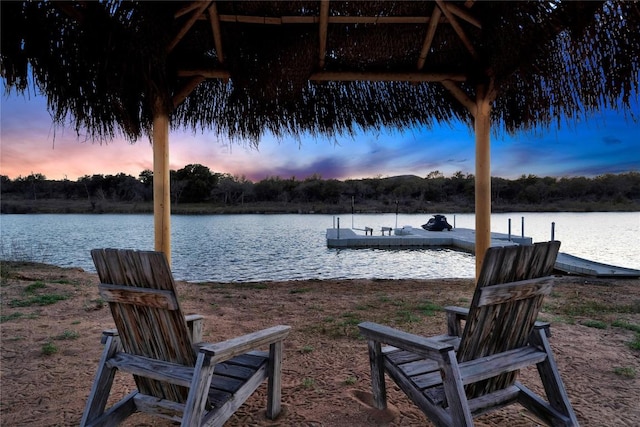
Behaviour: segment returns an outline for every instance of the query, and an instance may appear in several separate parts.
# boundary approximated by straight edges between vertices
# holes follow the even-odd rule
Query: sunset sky
[[[232,143],[209,133],[173,130],[170,135],[170,165],[176,170],[192,163],[204,164],[213,172],[230,174],[258,181],[270,176],[305,178],[316,173],[324,179],[344,179],[411,174],[423,177],[432,171],[439,170],[447,177],[457,172],[474,173],[474,134],[465,123],[452,126],[445,125],[431,130],[415,128],[404,132],[363,132],[353,138],[346,136],[332,139],[317,137],[288,138],[280,141],[266,136],[260,141],[258,150],[242,143]],[[141,171],[152,168],[152,148],[147,138],[131,144],[121,138],[102,145],[77,136],[73,127],[55,127],[46,108],[46,99],[36,95],[6,95],[4,86],[0,83],[0,138],[0,173],[12,179],[39,172],[49,179],[76,179],[84,175],[125,173],[137,177]],[[640,122],[634,122],[623,113],[607,111],[590,118],[583,123],[571,123],[541,131],[521,133],[514,136],[492,135],[492,176],[513,179],[525,174],[541,176],[594,176],[602,174],[640,171]],[[640,107],[636,101],[633,114],[640,118]]]

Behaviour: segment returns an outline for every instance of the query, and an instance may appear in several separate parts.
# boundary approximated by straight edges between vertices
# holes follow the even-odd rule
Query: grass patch
[[[635,324],[628,322],[620,320],[615,320],[617,321],[612,322],[612,326],[617,327],[636,332],[636,333],[640,333],[640,325]]]
[[[78,338],[79,338],[79,333],[76,331],[69,330],[65,330],[64,332],[53,338],[56,340],[74,340]]]
[[[300,353],[305,354],[307,354],[313,352],[314,348],[312,346],[306,345],[300,349]]]
[[[582,322],[582,325],[593,328],[600,329],[607,329],[609,325],[605,322],[597,320],[587,320]]]
[[[625,305],[607,304],[596,301],[578,301],[572,302],[570,301],[556,308],[556,311],[562,314],[575,317],[582,316],[594,316],[615,313],[636,314],[640,313],[640,302],[635,302],[631,304]]]
[[[405,309],[406,310],[401,310],[397,311],[396,315],[396,319],[398,323],[403,324],[409,323],[413,323],[417,322],[421,320],[421,317],[415,314],[413,311]]]
[[[36,305],[37,306],[43,306],[50,305],[63,300],[67,299],[67,296],[62,295],[58,294],[51,294],[47,295],[39,295],[31,297],[24,299],[13,299],[7,304],[11,307],[28,307]]]
[[[312,378],[304,378],[302,381],[302,386],[307,389],[313,388],[315,385],[315,380]]]
[[[378,300],[379,301],[383,303],[387,303],[391,301],[390,297],[387,295],[379,295]]]
[[[617,375],[632,379],[636,377],[636,372],[634,368],[632,367],[615,367],[613,372]]]
[[[423,314],[427,316],[432,316],[437,312],[442,311],[442,307],[439,305],[429,301],[425,301],[420,303],[417,305],[417,310],[418,310]]]
[[[636,350],[640,350],[640,333],[636,333],[635,338],[635,339],[627,343],[627,344],[631,349]]]
[[[19,312],[15,312],[8,315],[0,315],[0,323],[3,323],[9,321],[18,319],[24,316],[24,314]]]
[[[46,287],[45,283],[40,281],[37,281],[25,287],[24,292],[26,294],[34,294],[38,290],[43,289]]]
[[[355,385],[357,382],[357,378],[353,376],[349,376],[345,381],[345,385]]]
[[[635,332],[635,338],[631,341],[627,343],[628,347],[634,350],[640,350],[640,325],[639,325],[625,321],[619,320],[615,320],[617,321],[612,322],[612,326],[617,327],[631,331]]]
[[[56,345],[51,342],[47,342],[42,346],[41,351],[43,355],[52,355],[58,352],[58,349]]]

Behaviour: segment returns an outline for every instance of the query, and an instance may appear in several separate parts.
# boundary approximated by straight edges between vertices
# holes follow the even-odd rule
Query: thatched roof
[[[149,132],[157,97],[162,100],[161,107],[171,112],[172,126],[197,130],[209,128],[229,137],[257,140],[266,130],[278,135],[306,133],[333,135],[358,129],[399,128],[460,120],[472,123],[469,107],[479,84],[496,95],[492,113],[492,124],[508,131],[546,125],[563,116],[571,117],[605,107],[628,108],[630,98],[637,97],[640,65],[640,4],[633,1],[559,1],[466,1],[294,1],[140,2],[116,1],[94,2],[2,2],[1,73],[10,89],[25,90],[30,74],[37,88],[45,94],[56,120],[73,117],[78,129],[87,129],[94,138],[111,138],[121,132],[133,141]]]

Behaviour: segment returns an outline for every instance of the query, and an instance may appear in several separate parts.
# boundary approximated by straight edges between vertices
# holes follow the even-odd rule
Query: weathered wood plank
[[[555,278],[552,276],[543,277],[508,283],[485,287],[481,289],[478,305],[480,307],[488,305],[505,303],[529,298],[540,295],[549,295],[555,283]]]
[[[376,324],[371,322],[363,322],[358,325],[361,334],[368,339],[398,347],[411,352],[438,360],[441,353],[453,350],[453,346],[449,344],[441,343],[440,342],[385,326]]]
[[[452,425],[459,427],[473,427],[473,418],[467,403],[467,400],[461,374],[454,350],[451,350],[443,355],[443,362],[441,365],[442,378],[448,406],[448,411],[452,419]]]
[[[534,330],[531,337],[533,345],[540,346],[548,356],[545,360],[538,364],[537,367],[550,405],[559,412],[566,415],[571,421],[570,425],[578,425],[577,418],[570,403],[564,384],[560,376],[551,347],[546,337],[544,329],[540,328]]]
[[[99,284],[99,292],[102,298],[107,302],[113,303],[132,304],[141,306],[159,308],[169,310],[177,310],[179,307],[177,299],[174,293],[170,291],[142,288],[134,288],[127,286],[104,284]]]
[[[266,414],[268,419],[276,419],[281,410],[281,390],[282,384],[281,369],[283,354],[283,341],[278,341],[271,344],[269,350],[268,367],[267,374],[268,378],[267,391],[267,407]]]
[[[411,380],[404,375],[401,370],[394,365],[390,363],[385,358],[385,370],[392,379],[413,402],[437,425],[448,426],[453,425],[451,416],[448,411],[438,405],[434,405],[428,396],[415,387]]]
[[[80,424],[89,427],[114,427],[118,425],[122,422],[129,416],[137,410],[134,400],[135,396],[139,393],[136,392],[132,392],[97,417],[88,421],[86,424]]]
[[[194,344],[202,342],[204,323],[204,316],[196,314],[186,315],[185,318],[190,335],[192,344]]]
[[[370,363],[372,388],[374,403],[374,407],[378,409],[386,409],[387,405],[386,388],[384,373],[384,361],[380,342],[369,340],[368,343],[368,351]]]
[[[190,385],[188,398],[185,404],[181,427],[199,427],[202,423],[202,419],[205,414],[205,408],[207,403],[208,391],[210,389],[214,367],[211,356],[204,353],[199,353],[195,366],[193,378]]]
[[[109,393],[114,379],[116,370],[107,366],[105,362],[114,356],[117,352],[121,350],[121,344],[120,340],[117,336],[107,335],[104,349],[99,363],[98,368],[84,411],[80,424],[82,426],[89,425],[95,421],[104,411],[109,397]]]
[[[249,350],[266,346],[278,341],[284,340],[289,333],[291,328],[289,326],[279,325],[273,327],[217,343],[204,345],[200,347],[200,352],[208,354],[212,356],[215,363],[232,358]]]
[[[105,366],[135,375],[157,380],[186,387],[190,386],[193,376],[193,367],[186,366],[151,358],[123,353],[122,352],[106,361]]]
[[[266,364],[257,370],[255,375],[248,380],[244,384],[235,394],[231,395],[227,401],[222,405],[217,407],[215,411],[210,411],[203,417],[202,422],[203,425],[212,426],[222,426],[225,422],[246,400],[260,385],[267,377],[268,373]]]
[[[520,390],[515,386],[511,386],[506,388],[500,389],[490,393],[468,400],[468,404],[471,411],[474,415],[483,413],[488,409],[496,409],[506,405],[515,401],[519,395]]]
[[[145,395],[138,392],[134,397],[135,404],[138,411],[147,413],[177,422],[177,423],[181,422],[184,411],[185,405],[183,404],[164,399],[159,399],[153,396]]]

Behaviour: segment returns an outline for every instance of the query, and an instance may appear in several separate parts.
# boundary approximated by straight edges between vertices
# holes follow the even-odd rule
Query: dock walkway
[[[564,253],[559,253],[555,265],[555,269],[565,273],[598,277],[615,277],[636,278],[640,277],[640,270],[638,270],[601,263],[600,263]]]
[[[387,227],[376,230],[369,227],[362,230],[365,234],[357,234],[356,230],[348,228],[329,228],[326,232],[327,246],[331,248],[380,248],[393,249],[439,247],[450,247],[473,253],[475,252],[475,230],[463,228],[455,228],[450,231],[428,231],[421,228],[406,227],[392,229]],[[613,277],[636,278],[640,277],[640,270],[621,267],[596,262],[559,252],[555,266],[556,270],[564,273],[598,277]],[[532,238],[491,232],[491,246],[502,246],[526,244],[532,244]]]
[[[331,248],[403,248],[444,246],[457,248],[471,253],[475,252],[475,230],[463,228],[456,228],[449,231],[428,231],[421,228],[406,227],[393,229],[393,234],[387,229],[376,230],[377,236],[370,232],[365,235],[357,234],[355,230],[347,228],[328,228],[326,234],[327,246]],[[509,235],[500,233],[491,233],[491,246],[502,246],[524,244],[532,244],[532,239],[528,237],[511,236],[511,241]]]

